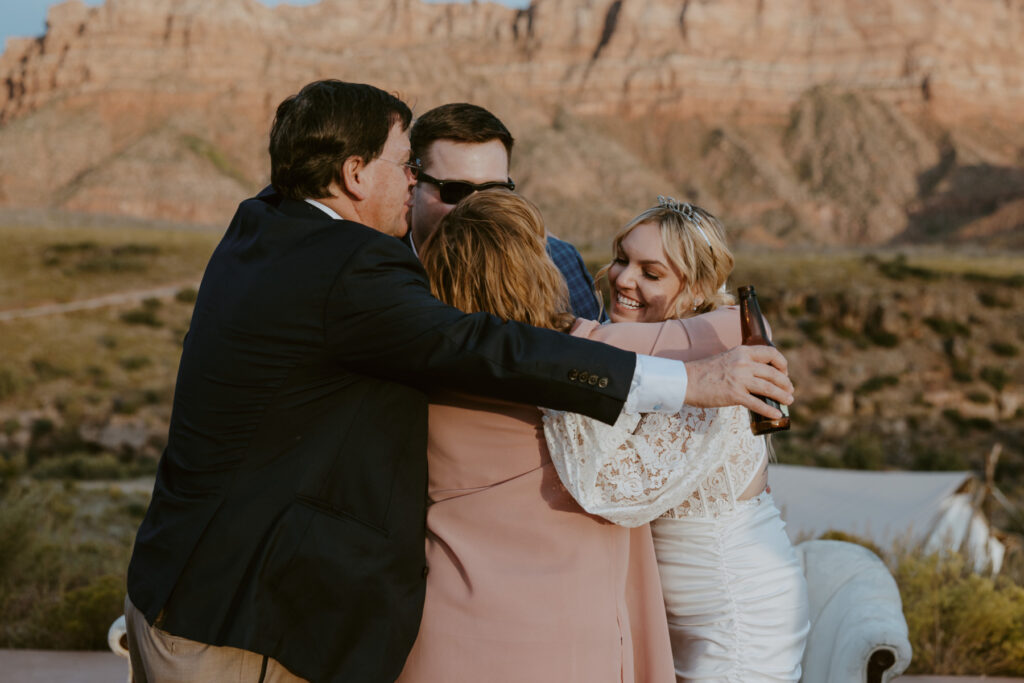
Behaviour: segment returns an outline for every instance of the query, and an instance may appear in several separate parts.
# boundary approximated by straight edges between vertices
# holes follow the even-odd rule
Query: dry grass
[[[48,303],[90,298],[112,293],[176,283],[197,282],[220,235],[220,231],[159,229],[143,227],[43,227],[24,225],[1,225],[0,234],[0,311]]]

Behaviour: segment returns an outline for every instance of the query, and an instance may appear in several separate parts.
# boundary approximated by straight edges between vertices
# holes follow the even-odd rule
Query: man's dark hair
[[[293,199],[330,197],[329,187],[332,182],[339,181],[341,168],[345,160],[354,156],[370,162],[381,154],[392,125],[400,122],[403,130],[407,130],[411,120],[411,112],[407,105],[395,96],[370,85],[344,82],[337,80],[323,80],[310,83],[278,106],[270,135],[271,183],[280,194]]]
[[[413,124],[410,136],[413,159],[419,159],[424,168],[429,163],[428,152],[430,145],[437,140],[445,139],[466,143],[483,143],[496,139],[502,142],[510,159],[514,140],[506,126],[494,115],[482,107],[467,103],[449,103],[430,110],[417,118]]]

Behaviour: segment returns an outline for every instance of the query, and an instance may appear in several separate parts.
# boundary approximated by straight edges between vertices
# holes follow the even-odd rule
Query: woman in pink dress
[[[674,680],[672,655],[652,538],[647,524],[630,529],[586,513],[562,485],[551,461],[538,408],[463,395],[438,393],[431,398],[428,443],[427,585],[423,616],[417,640],[399,679],[400,683],[670,683]],[[545,252],[543,223],[535,207],[513,193],[487,190],[468,197],[448,216],[420,252],[437,297],[465,311],[488,311],[498,316],[565,332],[573,325],[565,282]]]

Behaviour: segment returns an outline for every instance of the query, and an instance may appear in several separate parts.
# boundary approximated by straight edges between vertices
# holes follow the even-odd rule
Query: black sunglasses
[[[423,171],[417,164],[407,164],[417,181],[425,181],[438,187],[441,201],[446,204],[455,204],[477,191],[500,187],[513,191],[515,188],[515,184],[510,177],[505,182],[489,182],[477,184],[461,180],[440,180],[431,176]]]

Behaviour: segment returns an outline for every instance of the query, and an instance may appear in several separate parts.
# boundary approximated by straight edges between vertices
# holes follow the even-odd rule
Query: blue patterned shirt
[[[549,235],[547,239],[547,251],[552,260],[561,272],[568,286],[570,297],[570,304],[573,314],[581,318],[604,322],[608,319],[597,297],[593,280],[586,268],[581,255],[573,245]]]

